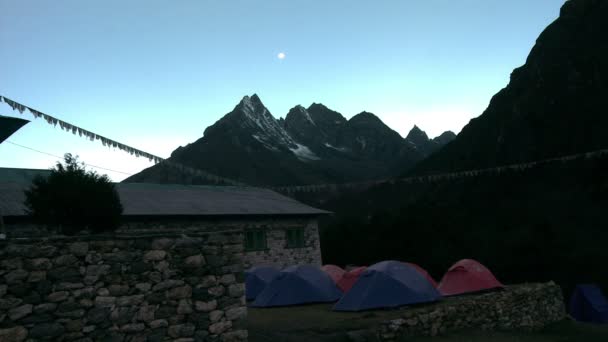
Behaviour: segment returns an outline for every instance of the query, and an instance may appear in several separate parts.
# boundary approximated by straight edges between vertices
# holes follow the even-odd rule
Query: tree
[[[79,162],[77,158],[68,153],[64,157],[64,163],[58,162],[48,177],[35,177],[31,188],[25,191],[26,198],[25,204],[29,212],[38,222],[55,226],[63,233],[70,235],[86,229],[96,232],[113,231],[118,227],[123,209],[117,191],[107,175],[100,175],[93,171],[85,170],[84,164]]]

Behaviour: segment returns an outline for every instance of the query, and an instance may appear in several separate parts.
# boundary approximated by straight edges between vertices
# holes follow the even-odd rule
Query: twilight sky
[[[564,0],[377,0],[183,0],[179,1],[133,0],[84,1],[80,0],[0,0],[0,94],[45,113],[120,142],[166,158],[172,150],[200,138],[205,128],[233,109],[243,96],[257,93],[275,117],[284,117],[290,108],[298,104],[308,107],[312,102],[322,103],[349,118],[364,110],[374,113],[404,137],[415,123],[433,137],[446,130],[458,132],[471,118],[481,115],[493,95],[507,84],[511,70],[523,64],[538,35],[557,17]],[[23,115],[0,103],[0,115],[18,116],[34,120],[7,140],[56,156],[69,152],[79,155],[84,162],[122,172],[127,174],[93,169],[118,181],[153,164],[147,161],[64,132],[29,114]],[[49,168],[59,159],[5,142],[0,145],[0,167]]]

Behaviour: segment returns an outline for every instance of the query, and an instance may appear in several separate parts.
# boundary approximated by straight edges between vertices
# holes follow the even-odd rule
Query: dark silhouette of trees
[[[70,153],[64,155],[64,163],[58,162],[48,177],[38,177],[34,180],[31,188],[25,191],[26,197],[25,204],[36,221],[57,228],[61,233],[69,235],[74,234],[82,230],[89,230],[93,232],[113,231],[118,227],[123,209],[117,192],[107,175],[100,175],[93,171],[86,171],[84,165],[78,161],[78,157],[73,157]]]

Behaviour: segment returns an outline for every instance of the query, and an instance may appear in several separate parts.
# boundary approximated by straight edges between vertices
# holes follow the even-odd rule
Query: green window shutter
[[[304,247],[304,230],[301,228],[293,228],[291,229],[287,229],[286,232],[287,247],[290,248],[300,248]]]
[[[261,250],[266,249],[267,244],[266,241],[266,236],[265,231],[261,230],[257,230],[253,231],[247,231],[245,234],[245,249],[249,251]]]

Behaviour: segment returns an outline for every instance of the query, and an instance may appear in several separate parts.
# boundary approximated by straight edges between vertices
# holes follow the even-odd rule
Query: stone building
[[[311,207],[267,189],[248,187],[220,186],[202,186],[132,183],[117,183],[116,187],[124,209],[122,224],[118,231],[125,233],[152,229],[170,232],[174,230],[219,231],[244,230],[244,268],[259,265],[273,265],[281,268],[292,264],[321,264],[321,254],[318,227],[318,217],[330,213]],[[48,170],[0,168],[0,217],[3,217],[5,234],[9,237],[31,236],[48,234],[48,229],[34,223],[26,213],[24,190],[30,186],[33,176],[49,174]]]

